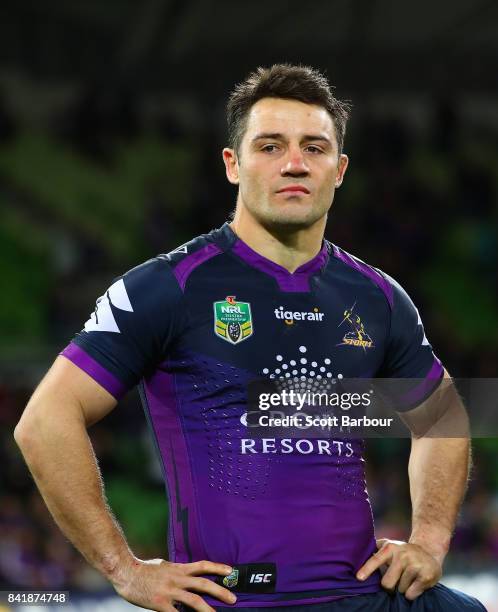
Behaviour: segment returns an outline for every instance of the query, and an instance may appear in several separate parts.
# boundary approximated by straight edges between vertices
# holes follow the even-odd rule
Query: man
[[[54,519],[88,561],[108,578],[122,598],[143,607],[166,612],[178,604],[202,611],[234,604],[239,608],[312,606],[329,610],[405,610],[412,604],[416,610],[483,610],[477,601],[437,584],[466,484],[469,456],[468,439],[413,438],[409,472],[414,515],[410,543],[375,541],[371,511],[365,487],[361,439],[333,444],[330,440],[256,439],[247,426],[247,383],[259,376],[289,380],[384,376],[427,379],[434,389],[444,373],[427,340],[415,307],[396,281],[323,240],[327,214],[349,163],[342,151],[348,108],[334,97],[325,78],[312,68],[278,65],[258,70],[232,92],[228,106],[230,146],[222,151],[228,180],[239,187],[233,222],[139,266],[115,281],[102,297],[81,334],[62,352],[31,399],[14,434]],[[163,461],[170,507],[169,554],[172,561],[136,559],[108,508],[86,428],[110,412],[124,392],[140,383],[141,397]],[[364,345],[346,341],[356,334]],[[381,578],[379,567],[389,567]]]

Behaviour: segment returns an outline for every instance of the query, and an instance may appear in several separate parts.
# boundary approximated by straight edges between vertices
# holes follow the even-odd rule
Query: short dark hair
[[[333,88],[322,73],[310,66],[283,64],[275,64],[268,68],[259,67],[242,82],[236,85],[229,97],[227,105],[227,114],[229,146],[238,152],[247,124],[248,114],[253,105],[261,99],[269,97],[299,100],[304,103],[320,105],[328,111],[333,120],[339,153],[342,152],[347,121],[349,116],[350,104],[336,98],[333,94]]]

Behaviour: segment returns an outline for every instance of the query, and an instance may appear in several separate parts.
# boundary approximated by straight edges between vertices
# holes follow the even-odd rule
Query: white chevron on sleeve
[[[424,331],[424,334],[422,342],[422,346],[429,345],[428,339],[427,338]],[[423,325],[418,309],[416,309],[417,313],[418,320],[417,322],[422,328],[423,330]]]
[[[130,312],[134,311],[128,296],[123,279],[120,279],[113,284],[106,293],[106,294],[97,299],[95,311],[91,315],[84,327],[84,331],[102,331],[120,333],[120,330],[117,324],[111,308],[111,304],[118,309]]]
[[[120,279],[113,284],[109,289],[108,292],[111,303],[116,307],[122,310],[133,312],[133,308],[132,307],[125,287],[124,280]]]

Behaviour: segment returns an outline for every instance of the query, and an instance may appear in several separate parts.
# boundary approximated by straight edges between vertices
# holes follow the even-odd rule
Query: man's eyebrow
[[[258,134],[251,140],[254,142],[258,140],[265,139],[285,140],[285,137],[280,133],[273,133],[266,132]]]
[[[256,135],[252,140],[252,142],[265,139],[272,140],[288,140],[283,134],[279,133],[275,133],[265,132]],[[316,141],[320,141],[324,142],[329,145],[332,145],[331,140],[326,136],[322,134],[309,134],[304,136],[301,140],[304,142]]]
[[[332,144],[330,139],[327,136],[323,135],[316,135],[310,134],[312,135],[305,135],[302,140],[306,142],[315,141],[322,141],[330,145]]]

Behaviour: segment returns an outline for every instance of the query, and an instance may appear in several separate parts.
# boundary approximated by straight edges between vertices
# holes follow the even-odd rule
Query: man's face
[[[332,203],[335,189],[340,185],[348,162],[347,156],[338,154],[338,147],[332,118],[323,107],[292,100],[277,98],[265,98],[258,101],[249,112],[246,130],[237,156],[230,148],[223,151],[229,181],[239,185],[239,203],[262,225],[269,228],[288,227],[297,229],[309,227],[326,215]]]

